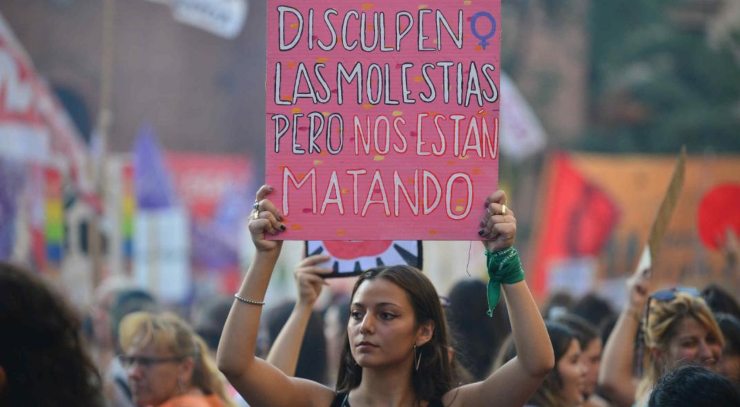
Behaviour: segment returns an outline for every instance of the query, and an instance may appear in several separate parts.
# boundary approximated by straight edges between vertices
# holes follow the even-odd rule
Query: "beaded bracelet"
[[[257,301],[249,299],[242,297],[237,294],[234,294],[234,298],[243,303],[252,305],[261,306],[265,305],[265,301]]]

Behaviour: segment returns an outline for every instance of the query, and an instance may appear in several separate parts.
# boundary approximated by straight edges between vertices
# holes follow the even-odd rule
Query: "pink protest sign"
[[[498,176],[500,1],[442,0],[414,3],[395,0],[319,2],[300,0],[268,0],[267,29],[266,165],[267,183],[277,190],[270,197],[284,215],[288,229],[280,238],[291,240],[476,240],[485,197],[496,189]]]

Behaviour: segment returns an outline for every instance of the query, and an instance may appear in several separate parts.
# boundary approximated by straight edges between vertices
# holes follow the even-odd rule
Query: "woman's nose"
[[[361,323],[360,328],[360,332],[364,334],[365,333],[369,333],[373,332],[374,326],[374,321],[372,321],[372,317],[370,313],[366,313]]]
[[[140,363],[134,362],[126,368],[126,372],[127,376],[131,379],[136,379],[141,378],[142,372],[142,368]]]
[[[699,356],[702,361],[715,358],[715,354],[712,351],[712,349],[710,345],[704,341],[700,341],[699,346]]]

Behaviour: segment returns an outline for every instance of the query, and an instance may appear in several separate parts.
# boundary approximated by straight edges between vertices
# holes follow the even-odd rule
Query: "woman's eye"
[[[353,311],[350,313],[350,317],[355,320],[359,320],[363,317],[362,316],[361,312],[357,311]]]
[[[396,317],[394,314],[386,312],[384,312],[380,314],[381,319],[386,320],[390,320]]]

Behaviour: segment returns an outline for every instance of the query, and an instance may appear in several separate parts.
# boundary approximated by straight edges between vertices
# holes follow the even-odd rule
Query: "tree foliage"
[[[591,3],[590,22],[591,47],[590,51],[591,69],[589,84],[591,105],[590,120],[587,133],[579,139],[577,147],[589,150],[653,153],[676,152],[681,144],[685,144],[692,151],[740,152],[740,69],[730,50],[710,48],[706,33],[711,17],[698,22],[679,18],[688,1],[662,0],[635,0],[628,2],[609,2],[595,1]]]

